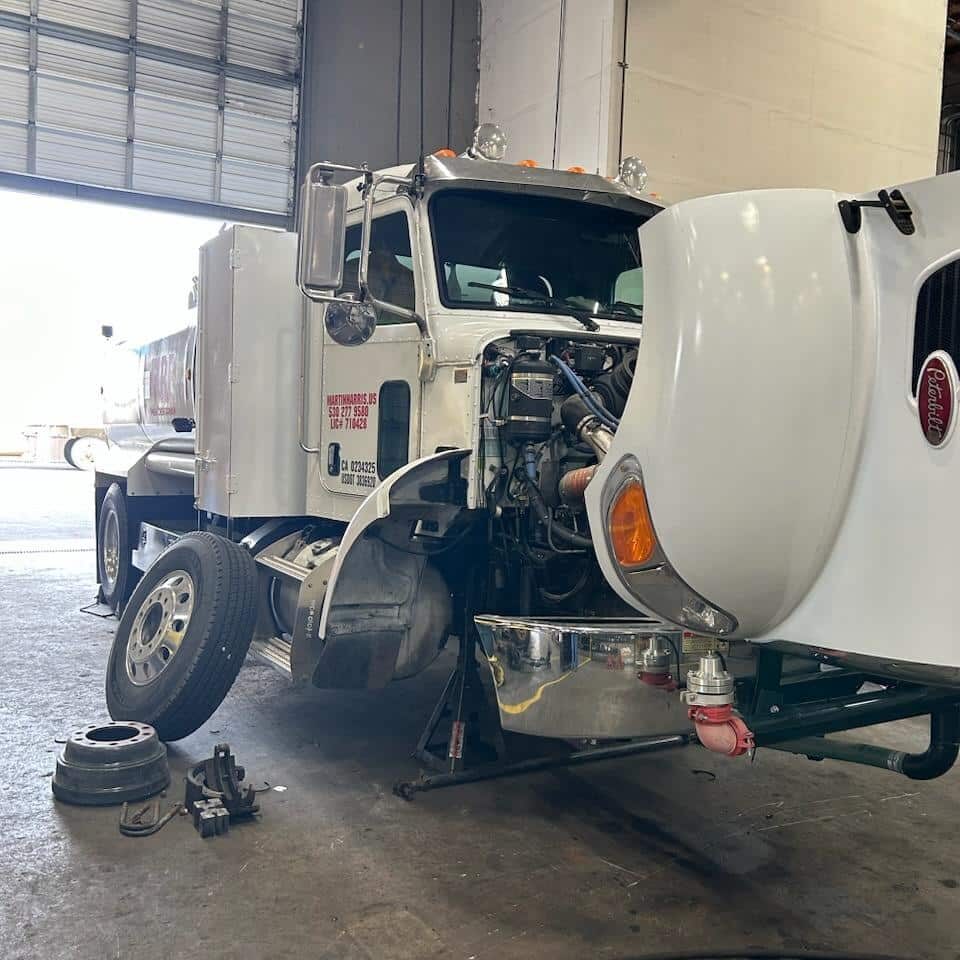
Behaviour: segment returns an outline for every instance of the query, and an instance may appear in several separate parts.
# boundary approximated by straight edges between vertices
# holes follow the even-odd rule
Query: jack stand
[[[504,760],[506,752],[498,717],[491,707],[481,676],[476,656],[476,638],[460,637],[457,663],[446,683],[442,693],[418,741],[413,757],[429,769],[453,773],[462,770],[465,765]],[[438,738],[438,731],[444,722],[450,720],[448,736]]]

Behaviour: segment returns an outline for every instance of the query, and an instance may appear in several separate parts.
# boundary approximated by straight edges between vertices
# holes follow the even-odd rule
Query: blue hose
[[[551,355],[549,359],[564,375],[573,389],[584,401],[589,410],[606,426],[615,431],[619,425],[619,419],[601,407],[589,392],[579,377],[557,356]]]

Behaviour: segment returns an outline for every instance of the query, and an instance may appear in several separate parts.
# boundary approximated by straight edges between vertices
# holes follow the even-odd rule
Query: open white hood
[[[861,207],[859,232],[848,232],[837,206],[844,196],[821,190],[774,190],[731,194],[677,203],[640,229],[645,271],[644,329],[633,388],[612,448],[586,493],[590,519],[603,572],[625,600],[643,611],[643,602],[612,556],[605,537],[607,503],[625,456],[636,457],[661,552],[688,587],[738,621],[733,636],[792,642],[910,662],[960,667],[960,638],[954,616],[955,546],[960,538],[958,441],[934,421],[958,399],[951,350],[960,349],[951,320],[959,327],[960,272],[936,272],[960,255],[960,173],[900,186],[916,231],[905,235],[883,207]],[[942,347],[928,373],[941,393],[931,406],[922,390],[926,436],[914,392],[914,345],[918,295],[925,280],[935,274],[924,291],[917,364]]]

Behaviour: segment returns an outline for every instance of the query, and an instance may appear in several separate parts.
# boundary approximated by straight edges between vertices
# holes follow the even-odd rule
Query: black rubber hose
[[[570,433],[577,437],[578,428],[585,418],[595,417],[594,412],[589,408],[583,398],[579,394],[573,393],[563,402],[560,409],[561,420]]]
[[[590,537],[583,536],[558,523],[554,523],[551,514],[544,501],[541,492],[537,486],[528,479],[526,485],[529,495],[531,507],[538,519],[548,527],[553,537],[563,541],[567,544],[582,549],[593,549],[593,543]]]
[[[955,764],[960,750],[960,707],[951,706],[930,713],[930,744],[925,752],[918,754],[903,753],[899,766],[900,771],[909,778],[916,780],[929,780],[943,775]]]
[[[623,357],[619,364],[610,371],[596,378],[591,385],[591,389],[598,394],[609,411],[618,418],[623,415],[634,376],[637,357],[637,351],[632,351]]]

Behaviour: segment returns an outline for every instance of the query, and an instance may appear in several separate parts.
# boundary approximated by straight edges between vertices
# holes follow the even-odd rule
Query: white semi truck
[[[642,192],[642,171],[631,161],[617,179],[504,163],[500,132],[481,127],[467,156],[439,155],[383,172],[318,163],[302,188],[300,235],[235,226],[201,250],[198,326],[130,354],[107,417],[113,459],[97,465],[98,566],[103,599],[122,614],[107,671],[107,701],[113,717],[150,722],[169,741],[194,731],[221,703],[248,651],[301,684],[372,689],[423,670],[452,638],[475,640],[490,673],[504,730],[567,738],[636,738],[678,731],[732,757],[765,746],[883,766],[921,779],[944,773],[957,757],[960,647],[952,594],[958,536],[956,419],[960,288],[960,178],[944,176],[857,198],[822,190],[765,190],[691,200],[665,209]],[[824,738],[827,733],[923,714],[931,717],[931,746],[914,755]]]

